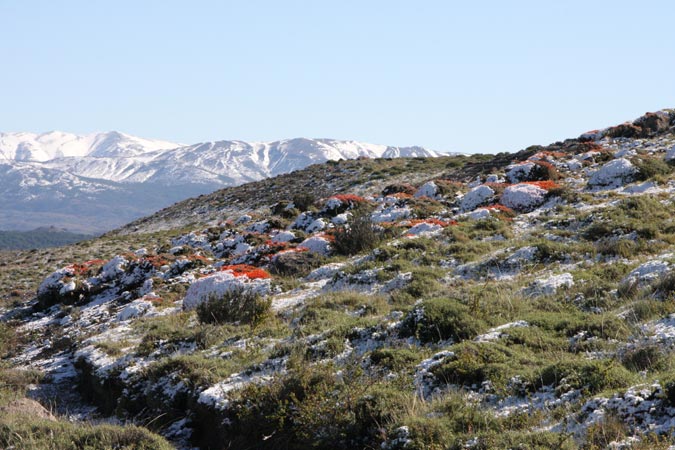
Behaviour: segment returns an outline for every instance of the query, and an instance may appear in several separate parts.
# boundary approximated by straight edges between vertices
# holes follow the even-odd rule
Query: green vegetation
[[[218,324],[238,322],[244,324],[249,324],[254,328],[269,316],[271,305],[271,299],[262,297],[261,295],[240,289],[229,291],[217,297],[211,297],[197,307],[197,315],[201,323],[214,323]]]
[[[53,228],[39,228],[29,231],[4,231],[0,230],[0,249],[32,249],[48,247],[58,247],[93,238],[93,235],[74,233]]]

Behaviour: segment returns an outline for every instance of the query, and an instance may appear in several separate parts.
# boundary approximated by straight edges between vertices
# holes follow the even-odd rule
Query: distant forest
[[[61,246],[87,239],[92,238],[92,235],[74,233],[53,227],[42,227],[28,231],[4,231],[0,230],[0,249],[29,249]]]

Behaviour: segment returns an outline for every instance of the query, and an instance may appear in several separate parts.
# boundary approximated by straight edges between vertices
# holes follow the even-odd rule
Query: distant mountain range
[[[48,247],[58,247],[94,237],[90,235],[76,233],[72,233],[66,230],[53,227],[41,227],[28,231],[4,231],[0,230],[0,250],[13,249],[30,249]]]
[[[105,231],[189,197],[210,192],[218,188],[240,184],[286,173],[328,160],[351,159],[362,157],[424,157],[439,156],[437,152],[420,147],[398,147],[328,139],[309,139],[301,138],[267,142],[219,141],[187,145],[164,141],[145,139],[117,132],[78,135],[55,131],[47,133],[0,133],[0,208],[4,211],[0,216],[0,229],[27,230],[42,226],[55,226],[82,233],[93,233]]]

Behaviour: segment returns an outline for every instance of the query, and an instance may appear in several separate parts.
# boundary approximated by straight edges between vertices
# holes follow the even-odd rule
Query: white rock
[[[250,232],[257,233],[261,234],[266,232],[269,230],[270,226],[267,220],[256,222],[247,227],[246,230]]]
[[[104,281],[108,281],[113,279],[124,273],[124,268],[127,264],[127,260],[122,257],[118,255],[113,258],[104,265],[101,270],[100,279]]]
[[[312,233],[320,231],[325,229],[327,224],[324,219],[320,218],[315,220],[304,229],[309,233]]]
[[[411,235],[415,236],[422,235],[429,235],[437,233],[441,231],[442,227],[437,224],[423,222],[415,225],[405,232],[406,235]]]
[[[510,183],[516,183],[527,180],[531,171],[535,166],[535,164],[531,162],[527,162],[523,163],[513,164],[506,167],[506,176]]]
[[[414,195],[416,198],[423,197],[436,198],[439,192],[437,185],[433,181],[429,181],[420,187]]]
[[[324,206],[324,210],[328,211],[335,210],[341,207],[342,205],[342,201],[336,198],[329,198],[326,202]]]
[[[614,188],[619,187],[626,183],[633,181],[634,178],[638,170],[630,161],[624,158],[618,158],[607,163],[592,174],[587,184],[592,187],[597,187]]]
[[[508,323],[488,330],[485,334],[480,335],[475,338],[475,341],[480,342],[488,342],[496,340],[500,338],[504,335],[503,331],[512,328],[520,328],[529,327],[529,323],[525,321],[522,320],[514,322]]]
[[[461,215],[462,217],[466,217],[475,220],[481,220],[488,219],[492,217],[490,210],[486,209],[482,208],[484,209],[478,209]]]
[[[348,220],[351,215],[350,213],[342,213],[337,215],[331,219],[331,222],[336,225],[345,225],[348,221]]]
[[[296,237],[294,233],[290,231],[281,231],[272,237],[272,242],[288,242],[292,241]]]
[[[311,213],[303,212],[296,219],[290,228],[305,230],[309,226],[316,220]]]
[[[630,272],[622,281],[622,283],[648,283],[657,279],[669,271],[670,265],[668,262],[660,260],[651,260],[639,266]]]
[[[383,208],[381,211],[372,213],[371,217],[371,221],[375,223],[392,222],[402,220],[408,218],[412,215],[412,211],[407,206],[401,207],[392,207]]]
[[[123,310],[118,313],[117,318],[118,321],[124,321],[145,315],[153,309],[152,303],[148,301],[138,299],[140,300],[135,300],[128,304]]]
[[[538,251],[537,247],[531,246],[525,246],[527,247],[522,247],[517,250],[504,261],[504,264],[508,266],[518,266],[524,264],[529,263],[533,261]]]
[[[506,180],[502,177],[496,174],[491,174],[486,177],[486,183],[504,183],[505,181]]]
[[[547,192],[546,190],[531,184],[516,184],[505,189],[500,200],[503,205],[518,211],[529,211],[543,204],[546,198]]]
[[[583,164],[579,161],[575,159],[573,159],[565,162],[565,163],[567,167],[571,172],[575,172],[583,168]]]
[[[481,185],[474,188],[465,194],[460,203],[460,208],[464,211],[471,211],[475,209],[479,206],[486,204],[489,200],[493,198],[495,191],[490,187],[485,185]]]
[[[534,281],[534,282],[527,290],[529,294],[534,296],[545,295],[552,295],[556,293],[559,288],[571,288],[574,284],[573,277],[569,272],[557,275],[553,275],[545,279],[539,279]]]
[[[637,155],[637,152],[633,149],[623,148],[618,151],[614,154],[614,158],[622,158],[631,157]]]
[[[675,160],[675,146],[674,146],[667,150],[665,157],[665,161],[671,161]]]
[[[330,244],[328,240],[320,236],[312,236],[299,244],[299,247],[307,248],[309,252],[313,253],[317,253],[322,255],[326,255],[330,253],[331,249]]]
[[[343,268],[345,264],[343,263],[332,263],[320,267],[310,272],[305,278],[308,281],[314,281],[323,280],[331,278]]]
[[[251,221],[252,219],[253,218],[249,215],[245,214],[236,219],[234,223],[235,225],[239,225],[247,223]]]
[[[187,290],[186,295],[183,301],[183,308],[187,310],[194,309],[200,304],[206,301],[211,297],[216,298],[234,290],[240,289],[257,293],[263,295],[270,293],[270,279],[250,279],[245,276],[236,277],[229,271],[216,273],[194,281]]]

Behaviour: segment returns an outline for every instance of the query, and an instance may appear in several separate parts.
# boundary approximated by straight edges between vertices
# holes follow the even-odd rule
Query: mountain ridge
[[[399,147],[340,140],[296,138],[268,142],[222,141],[204,142],[186,146],[165,141],[149,140],[117,132],[77,135],[60,132],[39,133],[0,133],[0,154],[5,158],[0,163],[0,191],[4,194],[0,204],[7,212],[0,220],[0,229],[23,229],[43,225],[63,226],[80,232],[93,233],[106,231],[190,196],[207,193],[221,187],[236,185],[286,173],[323,161],[364,157],[439,156],[438,152],[418,147]],[[93,226],[82,223],[73,227],[79,220],[68,212],[69,219],[59,222],[45,222],[36,209],[36,202],[42,201],[40,209],[48,206],[43,200],[53,199],[52,213],[62,213],[71,201],[78,202],[81,216],[98,217]],[[120,193],[116,201],[129,207],[129,214],[121,207],[116,215],[107,215],[105,202],[114,191]],[[149,193],[149,197],[138,195],[139,191]]]

